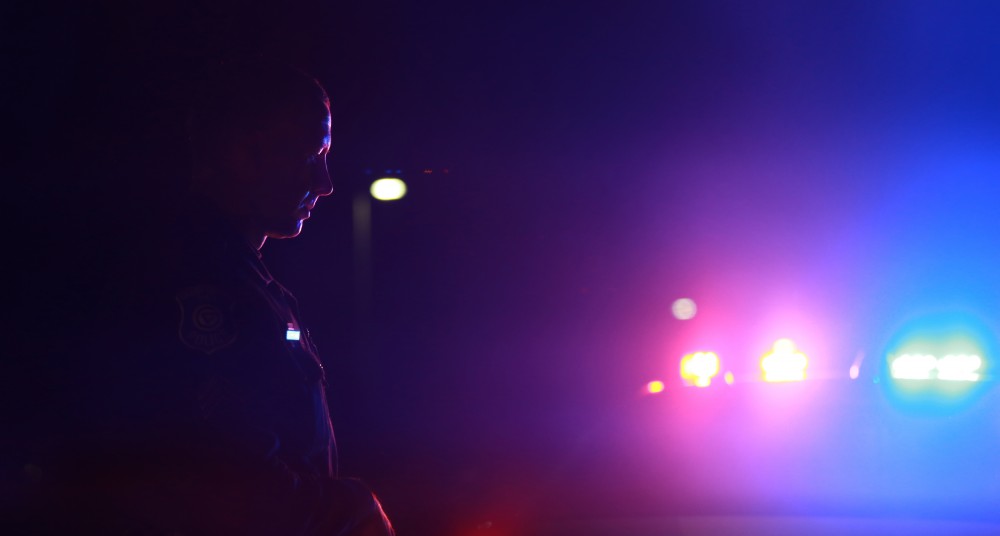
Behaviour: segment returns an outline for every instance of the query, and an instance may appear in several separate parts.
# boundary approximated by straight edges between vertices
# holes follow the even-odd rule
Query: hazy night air
[[[302,306],[330,379],[330,403],[346,471],[368,475],[400,533],[519,534],[534,520],[561,522],[626,512],[680,516],[701,512],[907,517],[937,511],[943,519],[996,524],[997,489],[985,478],[999,467],[992,403],[1000,304],[997,210],[1000,193],[1000,36],[994,28],[1000,9],[988,3],[651,1],[480,4],[450,1],[349,4],[314,1],[282,6],[153,7],[47,10],[7,7],[13,134],[9,222],[14,310],[27,312],[9,340],[38,340],[99,294],[74,291],[87,280],[99,235],[120,217],[107,209],[158,196],[155,185],[184,170],[178,146],[160,142],[178,137],[164,74],[206,49],[233,47],[297,55],[331,92],[328,168],[333,194],[322,199],[295,241],[267,241],[268,266],[295,294],[314,293]],[[133,86],[117,82],[136,70],[147,76]],[[52,150],[53,127],[68,147]]]

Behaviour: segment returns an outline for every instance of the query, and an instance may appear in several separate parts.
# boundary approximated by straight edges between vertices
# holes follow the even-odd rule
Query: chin
[[[276,228],[268,232],[267,235],[269,238],[280,239],[285,239],[298,237],[302,230],[302,220],[297,220],[294,225],[284,226],[280,228]]]

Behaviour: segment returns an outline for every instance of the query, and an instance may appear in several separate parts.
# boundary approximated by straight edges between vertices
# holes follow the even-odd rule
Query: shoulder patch
[[[237,339],[237,329],[231,313],[231,304],[218,288],[206,285],[184,288],[175,297],[179,305],[181,314],[178,329],[179,340],[187,346],[210,355],[233,344]]]

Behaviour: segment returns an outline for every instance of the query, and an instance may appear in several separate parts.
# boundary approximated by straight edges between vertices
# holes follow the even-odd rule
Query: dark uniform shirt
[[[334,534],[372,512],[373,496],[355,481],[337,479],[336,448],[326,400],[324,369],[306,327],[302,324],[294,297],[272,277],[254,249],[205,203],[191,203],[165,232],[146,235],[144,243],[133,244],[116,281],[108,287],[107,303],[95,308],[92,336],[68,378],[66,423],[55,453],[53,486],[46,499],[66,526],[109,533],[154,534]]]
[[[184,359],[197,379],[196,391],[186,393],[197,401],[197,415],[221,431],[231,429],[234,437],[222,437],[251,447],[248,454],[279,461],[295,472],[328,477],[336,477],[336,454],[325,394],[324,370],[308,331],[301,323],[294,297],[270,275],[257,252],[236,235],[210,236],[192,258],[181,256],[182,260],[194,259],[194,266],[181,266],[176,278],[166,287],[173,291],[171,303],[176,320],[170,326],[174,340],[165,359]]]

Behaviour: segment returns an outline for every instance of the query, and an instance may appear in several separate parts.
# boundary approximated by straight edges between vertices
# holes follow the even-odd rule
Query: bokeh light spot
[[[950,381],[965,381],[974,382],[980,379],[979,371],[982,365],[982,359],[977,355],[954,354],[947,355],[937,360],[937,376],[939,380]]]
[[[768,382],[780,382],[801,381],[805,379],[808,362],[808,358],[796,348],[795,343],[789,339],[780,339],[774,343],[772,350],[761,359],[761,365],[764,380]]]
[[[390,201],[400,199],[406,195],[407,189],[406,184],[400,179],[392,177],[385,177],[377,180],[372,183],[370,190],[371,195],[376,199],[383,201]]]
[[[682,298],[674,301],[671,308],[673,316],[677,319],[682,320],[691,320],[697,313],[697,307],[694,301],[688,298]]]
[[[647,391],[652,394],[655,394],[663,392],[665,388],[664,382],[658,380],[654,380],[649,382],[646,387]]]
[[[974,382],[980,379],[980,370],[983,362],[980,356],[973,354],[949,354],[939,358],[929,354],[913,354],[907,353],[892,358],[890,365],[890,370],[893,377],[897,379],[914,380],[927,380],[936,379],[944,381],[961,381]]]
[[[891,373],[893,377],[898,379],[919,380],[927,380],[931,378],[937,364],[937,360],[933,355],[927,354],[912,354],[908,353],[896,357],[891,360]]]
[[[990,370],[991,358],[997,349],[996,327],[973,310],[957,309],[942,309],[922,312],[907,319],[896,328],[895,333],[885,346],[881,368],[890,381],[883,382],[886,395],[897,409],[923,416],[943,416],[966,410],[994,387],[992,382],[982,381],[993,376]]]
[[[689,385],[694,385],[698,387],[706,387],[710,385],[712,378],[718,374],[720,366],[720,361],[717,355],[712,352],[697,352],[695,353],[686,355],[682,358],[680,366],[680,374],[685,383]]]

